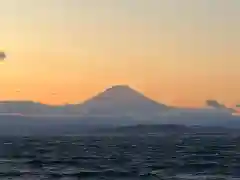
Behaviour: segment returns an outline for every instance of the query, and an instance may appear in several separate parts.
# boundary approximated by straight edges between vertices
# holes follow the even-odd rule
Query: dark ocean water
[[[39,179],[51,179],[72,180],[79,179],[94,180],[101,179],[118,180],[153,179],[230,179],[240,179],[240,138],[227,136],[212,136],[192,135],[164,137],[160,136],[125,136],[107,135],[109,136],[91,135],[93,136],[65,137],[0,137],[0,179],[32,180]]]

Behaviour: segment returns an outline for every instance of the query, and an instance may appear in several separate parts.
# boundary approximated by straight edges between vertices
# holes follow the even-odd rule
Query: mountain
[[[5,113],[12,114],[36,114],[47,113],[49,111],[50,107],[50,106],[38,103],[37,103],[30,101],[1,101],[0,104],[0,113],[1,115]]]
[[[189,136],[190,134],[197,135],[195,134],[204,135],[224,135],[229,134],[236,135],[240,135],[239,129],[236,129],[232,127],[217,126],[203,126],[195,125],[191,126],[187,125],[171,124],[153,124],[155,125],[147,124],[140,124],[131,126],[109,127],[96,129],[96,132],[99,132],[105,134],[113,134],[136,135],[145,135],[143,136],[150,135],[165,135],[169,136],[170,135],[179,136],[188,134]]]
[[[148,121],[149,124],[149,119],[159,122],[160,117],[162,122],[167,121],[167,122],[171,121],[175,122],[175,118],[180,123],[187,121],[189,123],[195,120],[200,118],[206,120],[211,117],[211,121],[217,122],[218,119],[225,118],[229,118],[232,114],[233,110],[230,109],[214,100],[208,100],[206,104],[212,107],[204,108],[192,109],[167,106],[163,104],[154,101],[145,96],[141,93],[133,89],[126,85],[117,85],[107,89],[88,100],[80,104],[71,104],[56,106],[52,106],[36,102],[28,101],[0,101],[0,116],[12,114],[17,115],[44,116],[51,117],[49,116],[68,117],[81,117],[96,118],[94,117],[103,118],[108,118],[113,119],[113,117],[124,119],[129,118],[139,120],[143,119]]]
[[[70,106],[66,105],[53,106],[40,103],[31,101],[0,101],[0,115],[10,114],[29,115],[40,116],[38,115],[44,116],[61,115],[59,116],[68,115],[75,115],[78,113],[79,115],[79,110],[76,112],[74,112],[75,109]]]
[[[166,105],[158,103],[148,98],[141,93],[133,89],[126,85],[117,85],[105,90],[105,91],[97,95],[81,104],[81,109],[82,113],[86,115],[87,114],[121,116],[142,116],[157,115],[162,112],[164,112],[169,109]]]
[[[168,110],[168,108],[166,105],[160,104],[146,97],[138,91],[134,90],[128,86],[124,85],[118,85],[107,89],[103,92],[98,94],[97,95],[81,104],[71,104],[59,106],[52,106],[30,101],[4,101],[0,102],[0,115],[9,114],[35,115],[48,116],[56,115],[59,116],[122,116],[134,116],[134,117],[138,116],[142,117],[152,115],[157,115],[162,112]]]

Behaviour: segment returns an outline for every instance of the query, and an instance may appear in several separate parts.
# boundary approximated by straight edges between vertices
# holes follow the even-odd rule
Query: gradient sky
[[[49,103],[81,102],[109,86],[117,84],[127,84],[156,100],[170,105],[193,106],[201,106],[206,99],[216,99],[228,105],[240,103],[240,0],[234,0],[89,0],[0,0],[0,49],[6,52],[8,57],[5,63],[0,63],[0,99],[27,99]]]

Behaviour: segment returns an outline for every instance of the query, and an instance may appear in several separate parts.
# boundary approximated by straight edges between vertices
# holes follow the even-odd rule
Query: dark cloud
[[[214,100],[207,100],[206,102],[207,106],[212,107],[218,109],[222,109],[227,110],[233,113],[234,113],[236,112],[237,111],[231,108],[226,107],[224,104],[220,104],[218,101]]]
[[[222,104],[221,104],[215,100],[207,100],[206,103],[208,106],[216,108],[226,108],[226,106]]]
[[[6,58],[6,54],[4,52],[0,52],[0,60],[4,60]]]
[[[233,113],[237,113],[238,111],[234,109],[230,108],[227,108],[229,111]]]

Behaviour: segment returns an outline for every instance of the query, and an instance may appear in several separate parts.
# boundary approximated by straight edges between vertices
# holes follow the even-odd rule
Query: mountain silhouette
[[[58,115],[62,116],[69,115],[87,115],[96,116],[100,115],[109,116],[127,116],[132,115],[137,116],[152,115],[156,115],[166,110],[168,110],[168,106],[158,103],[145,96],[141,93],[133,89],[126,85],[117,85],[107,89],[88,100],[82,103],[78,104],[72,104],[56,106],[52,106],[35,102],[29,101],[0,101],[0,115],[5,113],[9,114],[36,115]]]
[[[117,85],[107,89],[103,92],[98,94],[92,98],[84,102],[81,106],[81,110],[82,110],[84,114],[98,114],[119,115],[144,115],[157,114],[168,109],[166,105],[158,103],[145,96],[141,93],[133,89],[126,85]]]
[[[0,115],[13,114],[41,116],[88,116],[92,116],[97,117],[102,116],[106,116],[127,117],[125,116],[133,117],[139,119],[147,119],[146,117],[155,119],[160,116],[172,117],[176,117],[183,116],[187,115],[191,117],[202,116],[226,116],[232,115],[232,111],[228,108],[223,105],[220,105],[214,101],[207,101],[210,105],[218,108],[203,108],[193,109],[173,107],[167,106],[163,104],[157,102],[147,97],[143,94],[137,91],[126,85],[117,85],[111,87],[91,98],[82,103],[76,104],[59,105],[59,106],[50,105],[42,104],[37,102],[29,101],[0,101]],[[219,106],[223,107],[225,108],[219,108]]]

